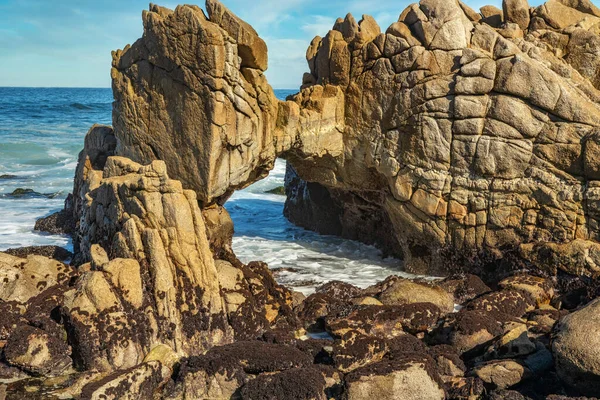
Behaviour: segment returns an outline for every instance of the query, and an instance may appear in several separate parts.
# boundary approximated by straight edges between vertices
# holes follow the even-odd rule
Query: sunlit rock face
[[[287,158],[301,179],[325,188],[344,236],[380,245],[389,253],[403,257],[410,271],[433,274],[449,272],[447,251],[464,255],[485,253],[497,258],[507,249],[518,250],[520,256],[538,265],[551,255],[553,272],[558,268],[585,275],[597,275],[599,219],[595,200],[599,197],[600,160],[598,156],[600,113],[595,46],[600,12],[589,2],[551,1],[533,10],[523,1],[504,1],[504,10],[484,9],[481,15],[459,1],[424,0],[408,7],[384,34],[369,15],[358,22],[350,15],[337,21],[329,33],[312,41],[307,52],[310,73],[305,74],[301,91],[286,102],[277,101],[263,73],[267,66],[266,46],[253,29],[217,2],[208,0],[205,13],[197,7],[180,6],[174,11],[154,6],[144,14],[144,36],[132,46],[114,54],[112,76],[115,95],[114,132],[117,142],[116,153],[142,163],[164,159],[171,175],[196,192],[200,204],[222,203],[232,192],[261,178],[270,170],[277,155]],[[287,215],[302,215],[302,207],[312,202],[290,198]],[[573,245],[587,253],[569,266],[564,259],[577,252]],[[312,204],[312,219],[319,219],[318,205]],[[299,197],[307,192],[287,187]],[[319,226],[303,218],[303,226]]]
[[[324,38],[315,37],[306,54],[311,71],[295,101],[300,104],[333,86],[344,93],[343,153],[327,159],[289,156],[301,178],[324,185],[339,208],[344,235],[361,239],[361,232],[374,233],[367,239],[406,259],[407,267],[417,272],[445,273],[449,267],[442,248],[465,255],[484,252],[500,257],[505,249],[518,249],[521,257],[556,272],[557,267],[577,274],[594,275],[598,274],[598,162],[597,147],[600,118],[597,85],[597,58],[592,57],[598,38],[598,9],[568,2],[551,1],[530,12],[525,2],[505,1],[503,22],[496,30],[461,2],[426,0],[408,7],[383,34],[368,15],[358,22],[350,15],[337,21]],[[303,203],[291,198],[287,208]]]

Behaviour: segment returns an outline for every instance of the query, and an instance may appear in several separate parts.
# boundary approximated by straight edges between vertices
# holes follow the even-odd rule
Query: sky
[[[132,43],[142,35],[141,12],[149,6],[147,0],[57,0],[0,0],[0,86],[45,87],[110,87],[111,51]],[[330,0],[263,0],[252,2],[245,0],[221,0],[227,7],[252,25],[267,43],[269,50],[269,68],[267,76],[271,85],[277,89],[295,89],[299,87],[303,73],[308,69],[305,58],[306,49],[314,36],[324,36],[333,25],[336,19],[350,12],[359,20],[363,14],[371,14],[385,31],[408,5],[416,1],[394,0]],[[487,3],[501,8],[501,0],[490,0],[486,1],[466,0],[467,4],[476,10]],[[178,3],[172,0],[165,1],[155,0],[158,4],[174,9]],[[532,6],[540,4],[542,0],[529,0]]]

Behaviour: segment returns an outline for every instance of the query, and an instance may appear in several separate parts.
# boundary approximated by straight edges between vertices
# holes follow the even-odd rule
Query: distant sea
[[[56,245],[72,248],[68,237],[43,234],[32,231],[36,220],[61,209],[67,194],[71,191],[77,156],[82,147],[85,134],[94,123],[111,124],[112,94],[111,89],[17,88],[0,88],[0,251],[15,247],[38,245]],[[335,237],[321,236],[294,226],[282,216],[284,197],[264,192],[283,185],[286,161],[278,160],[276,167],[267,178],[244,190],[236,193],[226,205],[235,223],[234,251],[242,261],[260,260],[269,263],[271,268],[285,268],[286,272],[277,273],[278,280],[307,293],[311,292],[316,285],[334,279],[342,280],[364,287],[400,271],[401,261],[394,259],[383,259],[380,252],[373,247]],[[276,90],[276,95],[281,99],[295,92],[290,90]],[[12,195],[18,189],[29,189],[26,193]]]

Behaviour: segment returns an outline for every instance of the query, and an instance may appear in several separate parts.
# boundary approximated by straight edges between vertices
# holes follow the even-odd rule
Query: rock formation
[[[207,15],[196,6],[180,6],[174,11],[153,5],[143,14],[144,36],[132,46],[114,53],[112,75],[115,98],[114,127],[94,126],[88,133],[75,175],[74,191],[61,215],[44,221],[53,229],[66,225],[75,233],[73,267],[33,253],[60,256],[51,248],[16,249],[0,255],[0,398],[150,398],[183,399],[209,398],[370,399],[376,398],[437,399],[555,399],[598,392],[600,357],[588,347],[598,342],[597,300],[600,290],[596,280],[600,258],[598,201],[600,114],[595,48],[600,26],[600,11],[588,0],[553,0],[532,10],[524,0],[504,0],[502,10],[486,6],[478,14],[460,1],[424,0],[408,7],[384,34],[371,17],[339,19],[324,38],[314,38],[307,52],[309,67],[300,92],[285,102],[277,101],[263,74],[268,64],[266,46],[251,27],[215,0],[207,0]],[[264,177],[280,154],[289,161],[286,214],[308,227],[375,243],[404,258],[411,271],[445,273],[464,268],[482,276],[456,274],[437,282],[391,277],[365,290],[334,280],[303,300],[275,282],[266,263],[240,263],[231,247],[233,224],[222,204],[233,191]],[[513,271],[532,264],[542,268],[527,275]],[[328,334],[325,339],[310,339],[305,330]]]
[[[589,2],[552,1],[531,10],[526,1],[504,1],[503,9],[483,8],[480,15],[459,1],[426,0],[408,7],[384,33],[369,15],[357,22],[351,15],[339,20],[323,38],[315,37],[307,51],[308,69],[301,91],[286,102],[277,101],[263,74],[267,66],[266,46],[253,29],[216,1],[207,1],[207,15],[197,7],[181,6],[174,11],[155,6],[143,14],[145,36],[130,47],[114,53],[112,75],[115,98],[114,133],[117,143],[115,153],[143,164],[158,158],[165,161],[171,174],[196,193],[203,206],[224,202],[233,191],[266,176],[277,156],[285,157],[298,175],[289,174],[286,215],[303,226],[376,244],[405,260],[410,271],[442,275],[452,268],[441,249],[460,254],[501,256],[506,249],[519,249],[520,257],[540,266],[539,254],[552,254],[556,259],[584,247],[593,256],[569,267],[557,261],[554,269],[593,276],[597,274],[599,224],[594,205],[600,168],[596,154],[600,110],[597,73],[598,9]]]

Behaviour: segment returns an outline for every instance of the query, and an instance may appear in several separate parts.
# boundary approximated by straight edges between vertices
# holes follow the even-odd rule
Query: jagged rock
[[[361,295],[361,289],[351,284],[339,281],[331,281],[327,283],[316,288],[316,293],[322,293],[331,297],[336,298],[342,301],[351,301],[352,299]]]
[[[195,190],[198,198],[204,205],[227,199],[234,189],[241,188],[266,175],[273,167],[276,156],[273,137],[278,108],[278,102],[263,73],[267,66],[267,50],[264,42],[249,25],[238,18],[218,1],[207,1],[208,18],[197,6],[178,6],[174,11],[162,12],[155,7],[143,13],[144,37],[132,45],[113,53],[113,68],[111,73],[115,98],[114,121],[114,133],[119,142],[115,153],[145,165],[156,159],[164,160],[170,172],[188,189]]]
[[[491,341],[503,333],[501,322],[497,321],[491,313],[479,310],[471,310],[463,309],[457,313],[448,316],[444,323],[436,333],[437,341],[450,344],[461,354],[477,348]]]
[[[161,391],[162,387],[166,384],[172,373],[171,369],[163,365],[158,361],[150,361],[124,371],[118,371],[99,380],[88,384],[84,386],[81,392],[81,398],[92,399],[146,399],[157,398]]]
[[[183,190],[180,183],[169,179],[164,163],[157,161],[145,167],[123,158],[109,157],[102,163],[104,170],[96,170],[93,165],[87,167],[81,186],[89,189],[84,195],[75,199],[81,203],[81,216],[78,228],[78,246],[75,250],[82,261],[92,261],[92,271],[83,274],[73,289],[65,295],[64,312],[68,325],[73,333],[75,359],[81,366],[100,370],[125,369],[139,364],[155,342],[167,344],[182,356],[200,353],[213,345],[232,341],[232,335],[222,303],[217,273],[207,238],[204,222],[193,192]],[[103,142],[93,132],[95,141]]]
[[[259,262],[254,262],[236,267],[225,261],[219,259],[216,263],[218,277],[229,322],[234,331],[236,340],[242,340],[255,339],[271,328],[284,327],[294,330],[299,324],[297,318],[292,309],[293,303],[293,296],[290,290],[277,284],[274,279],[267,265]]]
[[[374,336],[367,336],[362,333],[355,331],[348,331],[337,341],[333,348],[333,359],[336,367],[342,372],[347,373],[361,367],[382,360],[386,354],[388,349],[385,340]]]
[[[234,231],[233,222],[228,212],[224,207],[217,206],[213,206],[202,209],[202,214],[204,218],[210,247],[215,259],[232,260],[235,258],[232,248],[232,242]]]
[[[446,345],[438,345],[429,348],[429,353],[436,363],[439,373],[443,376],[460,377],[464,376],[466,369],[464,362],[461,360],[460,355],[452,346]]]
[[[445,382],[448,395],[447,400],[476,400],[482,398],[485,391],[484,383],[478,378],[468,377],[466,378],[455,378]]]
[[[552,0],[534,10],[528,27],[526,1],[505,1],[507,23],[500,27],[504,11],[484,7],[482,22],[461,2],[426,0],[410,6],[384,34],[368,15],[358,22],[350,14],[337,22],[329,33],[312,41],[307,53],[310,72],[300,92],[284,102],[277,101],[262,72],[266,65],[263,42],[253,30],[214,0],[207,5],[209,19],[199,8],[182,6],[171,12],[154,6],[143,15],[145,36],[132,46],[115,53],[112,72],[115,94],[114,135],[119,140],[114,153],[144,163],[163,158],[173,176],[195,191],[202,204],[222,203],[233,191],[264,177],[278,155],[286,158],[298,177],[288,179],[286,215],[303,226],[377,244],[405,261],[410,272],[433,274],[448,274],[448,259],[441,250],[491,255],[500,260],[504,252],[531,245],[536,252],[523,251],[523,257],[541,268],[594,275],[597,253],[570,264],[547,264],[537,255],[537,249],[560,244],[562,255],[596,247],[600,215],[592,205],[598,196],[593,137],[600,125],[600,94],[595,87],[596,60],[576,43],[595,43],[598,10],[588,1]],[[191,26],[195,34],[176,35]]]
[[[484,357],[489,360],[493,359],[514,358],[526,356],[536,351],[536,345],[529,339],[527,326],[524,324],[518,324],[515,328],[511,329],[494,342],[486,351]]]
[[[564,317],[556,327],[556,334],[552,346],[557,372],[562,380],[585,394],[593,395],[600,392],[600,356],[596,350],[600,339],[600,330],[598,330],[600,299],[592,302],[583,308]]]
[[[349,331],[358,331],[365,335],[373,335],[391,338],[408,332],[415,334],[427,331],[436,324],[441,315],[440,309],[432,303],[414,303],[396,306],[360,306],[345,310],[339,314],[326,318],[326,330],[335,337],[342,337]]]
[[[445,399],[445,394],[442,383],[431,359],[426,356],[414,355],[397,358],[391,361],[386,360],[363,367],[353,371],[345,377],[345,397],[350,400],[364,400],[376,398],[384,400],[397,398],[398,393],[402,393],[403,399],[414,400]]]

